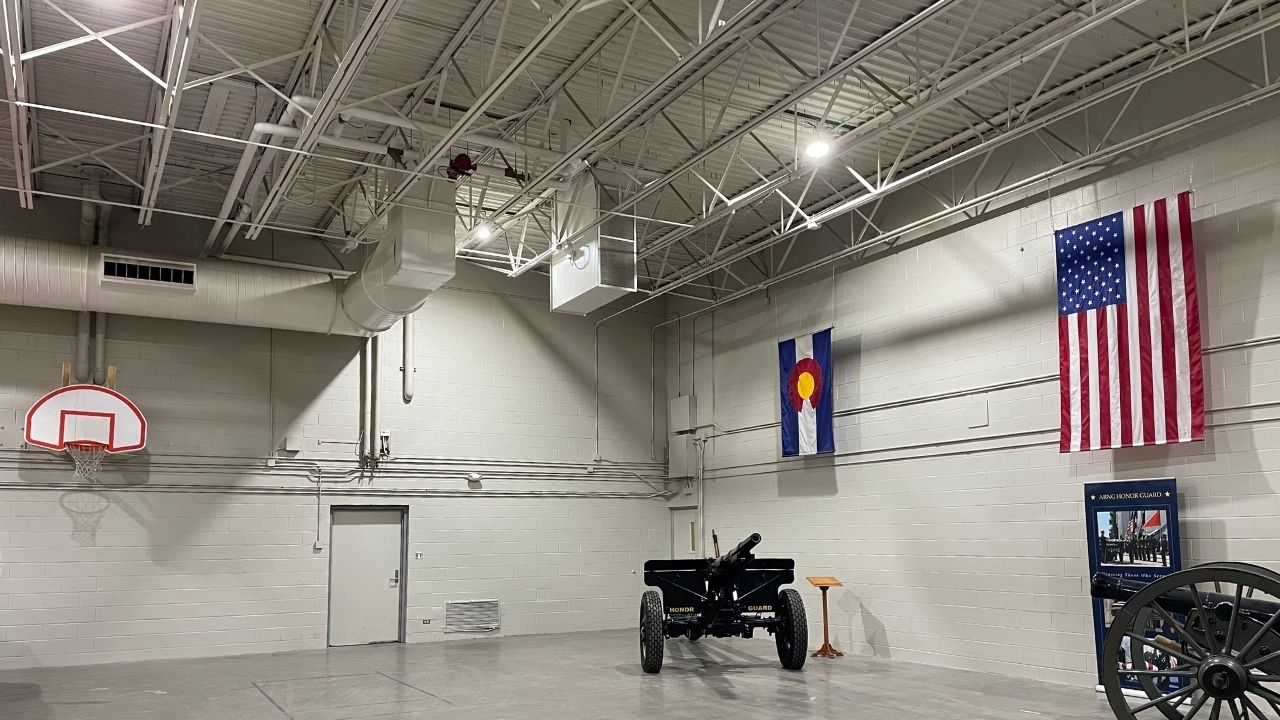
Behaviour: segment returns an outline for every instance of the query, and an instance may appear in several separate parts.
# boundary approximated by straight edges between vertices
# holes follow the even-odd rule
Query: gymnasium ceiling
[[[466,151],[482,169],[460,183],[457,199],[459,257],[512,276],[536,268],[546,256],[553,220],[547,184],[587,171],[605,187],[606,232],[635,233],[642,289],[711,298],[729,297],[785,270],[757,253],[853,211],[873,236],[889,232],[874,222],[881,198],[962,160],[979,161],[998,144],[1032,135],[1065,162],[1084,159],[1122,139],[1097,126],[1082,144],[1053,127],[1107,94],[1118,105],[1156,74],[1180,69],[1259,36],[1277,21],[1276,2],[1253,0],[254,0],[3,0],[7,60],[19,46],[21,62],[7,62],[5,121],[12,142],[0,144],[0,182],[14,208],[51,196],[81,197],[85,166],[101,167],[106,196],[144,224],[169,213],[216,221],[203,249],[212,256],[286,232],[304,234],[336,256],[380,239],[388,210],[412,196],[418,179],[443,175],[449,158]],[[1220,65],[1225,83],[1238,83],[1242,93],[1270,91],[1270,72],[1251,75]],[[938,202],[953,209],[977,197],[977,188],[963,186]],[[817,139],[832,146],[828,156],[812,160],[805,151]],[[255,134],[255,122],[286,126],[287,133]]]

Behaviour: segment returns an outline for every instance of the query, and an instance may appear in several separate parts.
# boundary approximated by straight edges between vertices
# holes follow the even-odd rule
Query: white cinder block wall
[[[407,640],[422,641],[458,637],[441,633],[446,601],[496,597],[502,602],[503,634],[630,627],[642,584],[632,572],[644,559],[668,553],[667,511],[661,500],[611,496],[652,492],[629,472],[661,477],[666,467],[650,463],[649,328],[657,318],[639,313],[604,326],[601,347],[600,455],[612,462],[587,483],[580,477],[596,456],[593,320],[548,313],[544,278],[518,283],[463,265],[455,282],[430,297],[416,317],[414,404],[400,402],[400,329],[385,334],[381,366],[381,428],[390,432],[393,457],[375,477],[350,473],[358,426],[358,339],[113,316],[109,323],[108,361],[119,368],[119,386],[149,417],[148,451],[111,464],[98,488],[59,488],[72,479],[69,462],[20,448],[22,415],[36,397],[59,384],[61,362],[74,358],[74,314],[0,306],[0,668],[314,648],[326,645],[329,506],[387,504],[410,508]],[[266,459],[288,434],[302,451],[267,468]],[[468,490],[464,474],[482,472],[482,491]],[[315,468],[323,470],[324,496],[316,498]]]
[[[942,237],[831,275],[830,267],[689,321],[668,342],[668,386],[697,394],[701,421],[718,425],[707,445],[706,526],[731,539],[759,530],[764,554],[796,557],[799,575],[837,574],[846,586],[832,593],[833,638],[844,650],[902,660],[976,669],[1087,686],[1095,683],[1081,484],[1086,481],[1173,476],[1179,480],[1185,562],[1248,561],[1280,567],[1280,281],[1280,120],[1255,121],[1251,127],[1202,135],[1169,152],[1067,191],[1038,186],[1034,197]],[[1058,402],[1052,230],[1188,189],[1193,189],[1207,378],[1208,441],[1180,446],[1060,455],[1057,446]],[[833,325],[838,453],[835,458],[779,463],[776,341]],[[812,620],[820,617],[818,593],[801,582]],[[829,242],[815,233],[800,242]]]

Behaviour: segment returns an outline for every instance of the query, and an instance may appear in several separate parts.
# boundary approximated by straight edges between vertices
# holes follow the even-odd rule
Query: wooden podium
[[[843,656],[842,652],[833,648],[829,641],[828,591],[832,587],[839,587],[843,584],[836,578],[832,576],[815,576],[806,578],[812,585],[819,588],[822,594],[823,644],[818,650],[812,653],[812,657],[824,657],[833,658]]]

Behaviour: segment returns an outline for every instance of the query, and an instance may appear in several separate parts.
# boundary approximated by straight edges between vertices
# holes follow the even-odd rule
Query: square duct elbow
[[[454,208],[456,191],[456,185],[442,179],[431,179],[419,184],[425,192],[410,193],[405,205],[394,207],[388,214],[388,232],[385,241],[391,241],[388,256],[388,271],[384,276],[389,285],[434,290],[450,281],[456,272],[456,213]]]

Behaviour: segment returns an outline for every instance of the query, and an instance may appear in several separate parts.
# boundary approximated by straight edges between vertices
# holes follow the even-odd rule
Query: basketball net
[[[106,453],[107,448],[105,444],[94,442],[75,442],[65,444],[65,451],[73,460],[75,466],[74,477],[89,482],[96,481],[97,474],[102,460]]]

